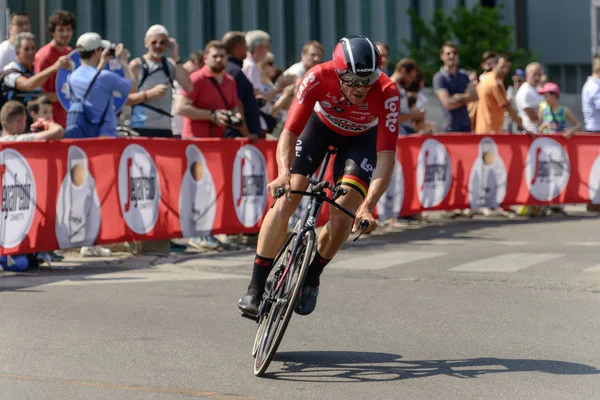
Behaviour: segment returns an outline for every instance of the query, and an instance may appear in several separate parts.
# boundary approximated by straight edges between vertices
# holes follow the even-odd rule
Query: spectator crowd
[[[47,26],[50,42],[38,49],[27,13],[16,13],[10,16],[9,38],[0,44],[0,68],[2,141],[19,141],[127,135],[168,138],[246,138],[253,142],[264,138],[276,140],[301,81],[309,69],[325,60],[323,44],[311,40],[303,46],[298,62],[286,69],[276,64],[276,55],[271,53],[269,33],[262,31],[228,32],[219,40],[210,40],[202,50],[192,52],[186,60],[182,58],[177,41],[162,24],[149,27],[144,38],[145,53],[134,58],[124,46],[104,40],[97,33],[87,32],[77,38],[75,50],[69,46],[76,28],[76,20],[70,12],[58,9],[49,17]],[[570,109],[560,103],[560,87],[555,83],[546,81],[542,65],[536,62],[513,66],[510,57],[490,51],[483,53],[479,71],[460,70],[458,45],[447,41],[440,49],[441,68],[433,78],[434,93],[443,111],[443,123],[441,127],[426,119],[425,106],[430,100],[423,94],[424,76],[416,62],[408,57],[390,66],[390,48],[384,43],[376,43],[381,59],[381,68],[397,85],[401,93],[400,134],[431,134],[437,132],[472,132],[479,134],[502,132],[529,134],[562,132],[568,139],[583,128]],[[585,131],[600,132],[600,55],[593,59],[593,73],[583,87],[582,98]],[[71,72],[66,87],[55,88],[56,75],[60,68],[71,70],[70,54],[77,51],[82,65]],[[190,239],[192,246],[215,248],[222,245],[215,237]],[[82,248],[81,255],[106,255],[109,250],[98,246]],[[67,111],[60,102],[56,91],[62,91],[70,101]],[[513,84],[506,89],[504,82],[509,73]],[[119,110],[114,109],[118,99],[124,104]],[[110,71],[121,68],[122,74]]]

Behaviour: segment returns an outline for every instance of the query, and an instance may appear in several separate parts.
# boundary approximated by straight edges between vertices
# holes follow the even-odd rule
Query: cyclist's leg
[[[300,203],[302,196],[291,195],[290,200],[280,199],[273,208],[269,209],[262,223],[258,239],[257,251],[255,259],[251,281],[246,294],[241,298],[238,306],[243,312],[253,314],[258,306],[258,300],[264,291],[265,283],[272,268],[274,259],[285,241],[289,220]],[[324,131],[329,129],[313,114],[299,138],[296,147],[296,156],[291,168],[291,184],[292,190],[306,190],[308,186],[306,175],[312,175],[318,168],[326,153],[328,146],[329,135]]]
[[[343,139],[344,145],[339,147],[334,166],[334,178],[337,184],[343,185],[348,191],[346,195],[339,198],[335,201],[353,213],[357,211],[366,196],[371,177],[376,161],[376,128],[359,136]],[[316,300],[320,283],[320,276],[324,268],[335,255],[347,239],[351,231],[352,219],[335,207],[331,207],[329,220],[320,233],[315,257],[309,267],[306,278],[301,300],[296,312],[303,315],[310,314],[316,306]]]
[[[291,167],[291,184],[292,190],[306,191],[309,183],[306,176],[311,175],[318,169],[328,149],[330,138],[330,131],[320,120],[314,112],[296,143],[296,156]],[[267,212],[260,229],[257,247],[257,255],[268,258],[274,258],[285,241],[289,220],[297,208],[302,199],[301,195],[291,195],[289,200],[282,199],[276,203],[275,207]]]
[[[269,259],[273,259],[277,254],[285,241],[289,220],[297,208],[302,198],[300,195],[291,195],[289,201],[284,198],[277,201],[274,207],[268,211],[262,223],[258,238],[257,249],[257,255]],[[308,187],[308,181],[305,175],[293,173],[291,177],[291,186],[292,190],[305,191]]]
[[[366,196],[376,162],[376,127],[365,133],[345,141],[345,145],[340,147],[334,166],[334,178],[337,184],[344,186],[348,191],[346,195],[339,198],[336,202],[353,213],[357,211]],[[339,249],[347,239],[351,231],[352,219],[344,213],[334,207],[330,207],[330,218],[319,236],[318,249],[319,254],[325,259],[332,259]]]

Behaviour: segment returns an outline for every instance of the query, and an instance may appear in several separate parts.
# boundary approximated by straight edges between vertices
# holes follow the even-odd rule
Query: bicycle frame
[[[286,248],[289,244],[290,240],[294,239],[295,241],[291,254],[296,254],[301,239],[307,232],[311,235],[314,243],[316,240],[316,235],[314,231],[320,211],[324,202],[326,202],[337,208],[352,218],[356,218],[356,215],[335,202],[335,200],[338,192],[335,185],[333,190],[335,198],[331,199],[324,194],[324,189],[329,188],[328,181],[323,181],[331,156],[336,153],[336,150],[328,150],[322,164],[315,184],[310,183],[311,192],[293,190],[289,193],[300,195],[309,196],[312,198],[307,209],[301,217],[298,232],[294,232],[296,237],[290,235],[283,248]],[[280,288],[288,274],[290,268],[294,258],[291,256],[287,263],[286,267],[281,275],[273,292],[274,293]]]

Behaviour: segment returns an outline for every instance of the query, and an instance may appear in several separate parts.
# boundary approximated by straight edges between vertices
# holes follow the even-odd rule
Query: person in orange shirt
[[[475,132],[479,134],[501,132],[504,120],[504,114],[506,110],[509,114],[511,120],[519,126],[519,130],[523,130],[521,120],[506,98],[506,90],[503,81],[505,77],[510,70],[511,64],[511,60],[505,55],[499,55],[496,64],[490,72],[484,75],[482,80],[477,86],[477,91],[479,99],[477,107],[477,115],[475,128]]]

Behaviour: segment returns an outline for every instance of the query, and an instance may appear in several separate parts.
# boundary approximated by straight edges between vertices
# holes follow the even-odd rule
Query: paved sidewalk
[[[198,250],[190,246],[185,252],[179,252],[136,255],[126,252],[115,252],[109,257],[80,257],[78,252],[68,251],[64,253],[65,259],[60,262],[53,262],[51,267],[44,263],[36,270],[24,272],[18,272],[0,271],[0,277],[23,276],[35,276],[55,274],[66,275],[77,273],[91,274],[104,272],[108,269],[125,270],[144,269],[188,264],[192,260],[220,254],[229,256],[244,255],[255,252],[256,237],[251,237],[248,244],[236,243],[239,248],[234,250]],[[600,214],[586,212],[585,205],[565,206],[568,217],[559,216],[541,217],[532,218],[515,216],[511,218],[500,216],[487,217],[477,216],[470,218],[466,217],[444,218],[444,212],[429,212],[423,213],[423,220],[416,222],[392,221],[388,224],[380,227],[370,235],[364,235],[360,240],[369,237],[379,237],[404,231],[438,227],[437,235],[443,236],[446,231],[445,226],[481,222],[522,221],[530,220],[534,223],[549,220],[555,220],[574,218],[599,218]],[[186,243],[186,239],[175,239],[175,241],[182,244]],[[352,233],[348,240],[352,241],[357,235]]]

